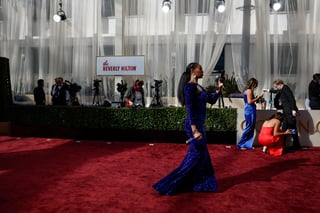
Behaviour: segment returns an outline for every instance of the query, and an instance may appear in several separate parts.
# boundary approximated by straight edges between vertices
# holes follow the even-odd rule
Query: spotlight
[[[163,0],[162,4],[162,8],[163,12],[167,13],[171,10],[172,2],[171,0]]]
[[[271,3],[272,9],[275,11],[281,10],[280,9],[282,6],[281,2],[279,1],[281,0],[272,0]]]
[[[225,5],[225,1],[223,0],[217,0],[216,3],[216,8],[219,13],[223,13],[224,12],[226,8]]]
[[[53,16],[53,20],[56,22],[58,22],[66,20],[66,16],[64,11],[62,9],[62,1],[60,1],[59,4],[59,9],[55,15]]]

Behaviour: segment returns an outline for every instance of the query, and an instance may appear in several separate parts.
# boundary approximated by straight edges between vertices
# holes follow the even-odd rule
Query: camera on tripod
[[[161,86],[163,81],[161,80],[154,80],[155,84],[156,85],[150,87],[155,89],[155,91],[154,96],[151,102],[150,107],[162,107],[163,105],[161,101],[160,94],[160,89],[159,89]]]
[[[154,86],[151,86],[151,88],[156,88],[156,89],[160,87],[161,87],[163,81],[161,80],[154,80],[155,84]]]
[[[81,89],[81,86],[76,83],[73,83],[67,80],[66,79],[64,83],[63,84],[63,85],[69,93],[70,97],[71,105],[79,105],[79,101],[76,95]]]
[[[215,71],[211,73],[214,75],[217,86],[219,83],[219,82],[224,83],[225,79],[225,71],[223,70],[218,70],[220,71]]]
[[[261,104],[266,102],[267,101],[263,98],[265,97],[259,97],[259,98],[256,102],[256,103],[260,103]]]
[[[77,92],[79,92],[81,90],[81,86],[76,83],[73,83],[67,80],[65,80],[64,85],[67,91],[68,90],[70,94],[70,96],[75,97]]]
[[[216,70],[218,71],[213,71],[212,74],[214,76],[215,80],[216,86],[219,86],[219,83],[223,83],[224,84],[226,78],[225,77],[225,71],[223,70]],[[218,102],[219,108],[224,108],[223,92],[221,87],[220,93],[219,91],[219,95]]]
[[[103,81],[101,80],[95,79],[94,82],[93,86],[94,84],[94,88],[96,88],[100,86],[100,84],[99,83]]]
[[[93,104],[98,105],[100,105],[101,101],[100,98],[101,100],[100,93],[100,82],[101,84],[102,80],[95,79],[92,81],[94,81],[93,85],[94,87],[93,89],[94,93],[93,100]]]

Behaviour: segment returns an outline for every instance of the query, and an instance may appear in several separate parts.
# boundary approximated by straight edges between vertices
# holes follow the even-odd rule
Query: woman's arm
[[[257,97],[253,98],[253,90],[251,89],[247,89],[246,92],[247,98],[247,102],[250,104],[252,104],[256,102],[260,97],[261,96],[255,96]]]
[[[208,97],[207,102],[210,104],[215,104],[221,94],[222,97],[222,91],[223,83],[219,81],[219,84],[217,89],[214,93],[208,94]]]
[[[290,130],[286,130],[284,133],[280,128],[280,126],[281,124],[279,120],[276,120],[275,123],[274,127],[274,131],[273,135],[276,136],[291,134]]]

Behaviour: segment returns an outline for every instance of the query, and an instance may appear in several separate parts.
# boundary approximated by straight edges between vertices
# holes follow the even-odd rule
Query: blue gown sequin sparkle
[[[215,191],[218,188],[211,160],[207,147],[205,126],[204,128],[206,116],[206,103],[214,104],[218,98],[218,93],[208,94],[200,85],[193,83],[188,83],[185,88],[185,102],[187,113],[185,124],[185,131],[189,138],[193,137],[191,126],[192,124],[196,124],[198,131],[202,132],[202,139],[200,140],[193,139],[189,144],[189,148],[187,153],[181,164],[169,174],[153,185],[153,188],[161,195],[172,195],[184,191],[207,192]]]

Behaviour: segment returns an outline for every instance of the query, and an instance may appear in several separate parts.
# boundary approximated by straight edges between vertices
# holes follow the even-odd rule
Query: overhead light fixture
[[[170,0],[163,0],[162,4],[162,8],[163,12],[168,13],[171,9],[172,5],[172,1]]]
[[[279,11],[281,9],[282,5],[280,0],[272,0],[271,3],[272,9],[275,11]]]
[[[224,12],[226,8],[225,5],[225,1],[223,0],[217,0],[216,3],[216,8],[219,13],[223,13]]]
[[[66,20],[66,16],[64,11],[62,9],[62,1],[60,0],[59,5],[59,9],[55,15],[53,16],[53,20],[56,22],[58,22]]]

